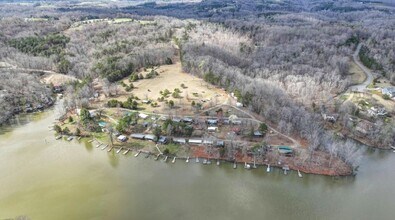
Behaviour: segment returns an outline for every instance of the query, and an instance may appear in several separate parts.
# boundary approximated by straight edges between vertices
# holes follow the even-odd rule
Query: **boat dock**
[[[302,178],[303,177],[300,171],[298,170],[297,170],[299,178]]]
[[[113,151],[111,150],[115,147],[111,146],[108,150],[108,152]]]
[[[142,151],[139,151],[133,156],[138,157],[141,152]]]
[[[176,157],[174,157],[172,161],[172,163],[175,163],[176,161]]]
[[[167,162],[168,157],[167,155],[164,159],[164,162]]]
[[[281,168],[284,170],[284,175],[287,175],[287,172],[290,170],[288,166],[286,165]]]
[[[96,148],[98,148],[103,144],[101,143],[100,143],[96,145]]]
[[[108,144],[106,145],[105,146],[100,149],[103,150],[108,147]]]
[[[123,148],[122,147],[120,148],[115,152],[118,154],[120,153]]]
[[[126,155],[130,150],[131,149],[127,149],[123,154],[124,155]]]

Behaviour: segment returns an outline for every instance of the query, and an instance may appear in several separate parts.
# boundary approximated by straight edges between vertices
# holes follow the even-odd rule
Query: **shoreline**
[[[83,137],[87,143],[92,144],[96,142],[100,147],[94,147],[108,153],[112,151],[116,152],[118,150],[122,150],[118,154],[123,154],[126,150],[129,153],[140,153],[148,155],[148,157],[155,156],[153,157],[158,157],[157,161],[167,156],[169,161],[174,158],[178,160],[184,160],[184,163],[189,157],[190,163],[196,163],[198,162],[192,161],[198,158],[201,160],[212,160],[214,165],[218,161],[227,163],[232,164],[236,163],[238,168],[238,166],[242,165],[244,169],[244,163],[250,164],[251,168],[245,170],[251,170],[258,169],[262,167],[267,168],[270,164],[270,169],[274,168],[285,171],[284,170],[285,167],[288,172],[293,171],[297,172],[301,172],[303,174],[309,174],[326,176],[337,177],[355,176],[355,174],[349,166],[342,172],[338,172],[334,169],[314,169],[304,166],[298,166],[292,163],[285,163],[279,164],[271,162],[267,163],[255,162],[256,168],[252,168],[253,161],[249,161],[237,160],[237,161],[224,158],[210,157],[198,157],[191,154],[190,156],[180,155],[171,155],[173,154],[165,155],[162,153],[154,153],[150,151],[142,149],[136,149],[132,147],[129,147],[117,145],[111,147],[109,143],[102,142],[96,139],[88,139],[91,137]],[[205,164],[200,161],[198,163],[204,165],[211,165],[209,164]],[[109,145],[103,150],[101,146],[104,146]],[[83,140],[81,138],[80,144]],[[289,159],[293,162],[295,160]]]

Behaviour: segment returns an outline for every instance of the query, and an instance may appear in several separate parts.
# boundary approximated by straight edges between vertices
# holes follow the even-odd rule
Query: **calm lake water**
[[[297,177],[297,172],[292,172],[285,177],[279,169],[269,173],[262,167],[249,171],[242,169],[240,165],[235,171],[230,164],[221,164],[220,168],[213,164],[204,166],[193,162],[187,164],[180,160],[174,164],[141,157],[135,158],[132,153],[125,155],[100,150],[85,142],[71,141],[55,141],[53,132],[48,129],[55,119],[54,109],[38,115],[21,116],[13,125],[0,129],[0,219],[11,218],[22,215],[28,216],[32,219],[165,219],[213,219],[217,220],[242,219],[395,219],[395,153],[376,150],[368,150],[356,177],[336,178],[311,175],[304,175],[303,179]]]

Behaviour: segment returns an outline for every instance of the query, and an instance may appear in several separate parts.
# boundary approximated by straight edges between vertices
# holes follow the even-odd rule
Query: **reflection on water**
[[[247,171],[240,166],[236,169],[232,169],[232,164],[221,163],[219,167],[214,164],[208,165],[197,164],[193,161],[188,164],[179,159],[175,164],[167,163],[142,156],[135,158],[132,153],[124,155],[94,147],[84,139],[80,141],[74,140],[70,142],[62,140],[55,141],[53,132],[48,129],[55,117],[52,110],[47,113],[16,117],[12,126],[0,128],[0,213],[0,219],[12,218],[22,214],[34,219],[194,219],[214,219],[218,220],[241,219],[393,219],[395,199],[395,173],[392,168],[395,163],[394,153],[372,149],[367,149],[357,176],[336,178],[305,174],[303,178],[299,178],[296,172],[290,172],[286,177],[280,169],[275,169],[270,173],[266,173],[265,167]]]

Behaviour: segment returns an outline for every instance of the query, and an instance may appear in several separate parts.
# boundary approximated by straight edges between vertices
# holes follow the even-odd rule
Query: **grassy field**
[[[121,101],[124,101],[132,94],[138,97],[142,100],[151,100],[158,103],[159,107],[153,107],[147,104],[143,104],[142,106],[145,110],[150,112],[153,111],[165,113],[176,110],[177,112],[189,113],[193,110],[191,104],[193,100],[196,103],[201,102],[205,108],[226,102],[229,97],[226,92],[207,83],[201,79],[192,75],[183,72],[180,63],[178,62],[171,65],[163,65],[156,69],[160,76],[150,79],[145,79],[133,82],[135,88],[131,91],[127,92],[123,89],[123,95],[117,99]],[[171,93],[177,88],[181,90],[180,98],[175,98],[170,94],[165,100],[169,101],[173,100],[176,107],[175,109],[169,109],[165,103],[156,101],[162,96],[159,92],[168,89]],[[147,68],[147,71],[141,73],[145,76],[152,70]],[[129,86],[130,83],[127,78],[122,81]],[[181,86],[182,83],[184,87]]]
[[[362,70],[362,69],[359,68],[354,62],[350,62],[350,69],[349,71],[351,79],[352,84],[359,84],[365,81],[366,77],[366,76]]]

